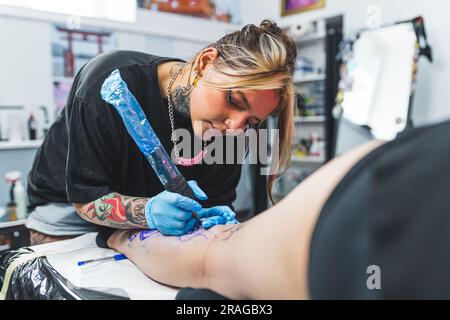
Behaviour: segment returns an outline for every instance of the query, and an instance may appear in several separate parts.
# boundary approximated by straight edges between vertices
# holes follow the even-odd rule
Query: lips
[[[219,129],[214,126],[211,122],[207,121],[205,121],[206,126],[207,125],[206,129],[204,126],[203,131],[203,139],[208,140],[209,140],[213,137],[217,136],[221,136],[225,134]]]

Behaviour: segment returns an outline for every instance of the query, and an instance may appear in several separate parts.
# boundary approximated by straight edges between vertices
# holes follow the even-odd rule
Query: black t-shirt
[[[141,197],[151,197],[163,191],[163,187],[150,165],[128,133],[118,112],[100,97],[100,90],[104,81],[114,69],[119,69],[123,79],[141,106],[156,133],[169,154],[173,147],[167,105],[161,94],[158,82],[157,65],[166,61],[183,61],[177,59],[160,57],[133,51],[115,51],[97,56],[86,64],[75,77],[65,108],[50,129],[46,138],[36,155],[28,180],[29,212],[38,206],[53,202],[60,203],[88,203],[112,192],[117,192],[123,195]],[[208,165],[203,163],[190,167],[177,166],[187,180],[196,180],[209,197],[204,206],[231,205],[236,196],[235,189],[240,179],[241,165],[214,164]],[[194,134],[190,120],[175,113],[175,127],[187,129]]]
[[[341,181],[325,204],[317,222],[311,242],[309,265],[309,285],[312,299],[450,299],[450,259],[448,253],[450,246],[450,169],[450,121],[436,125],[421,128],[402,134],[399,138],[376,149],[356,164]]]

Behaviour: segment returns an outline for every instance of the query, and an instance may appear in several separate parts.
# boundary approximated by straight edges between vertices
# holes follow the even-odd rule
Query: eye
[[[231,107],[236,108],[242,111],[244,111],[235,99],[233,98],[232,94],[233,93],[229,90],[226,95],[227,102]]]

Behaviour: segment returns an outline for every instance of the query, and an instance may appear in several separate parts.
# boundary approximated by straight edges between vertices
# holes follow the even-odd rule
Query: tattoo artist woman
[[[249,25],[238,31],[225,36],[201,51],[190,62],[129,51],[117,51],[100,55],[88,62],[76,75],[65,108],[51,128],[42,146],[38,151],[28,178],[29,212],[27,223],[33,244],[55,241],[98,230],[98,225],[121,229],[136,228],[159,229],[164,235],[180,235],[189,232],[197,223],[191,212],[197,212],[200,217],[212,217],[211,224],[219,223],[217,217],[233,217],[232,203],[235,199],[241,169],[239,164],[206,164],[200,160],[207,149],[207,129],[218,129],[222,135],[235,130],[256,126],[271,114],[277,114],[280,133],[280,165],[285,164],[289,159],[293,126],[294,92],[292,77],[295,68],[296,48],[292,40],[274,23],[265,19],[259,26]],[[203,201],[203,207],[196,201],[165,191],[151,167],[130,136],[115,109],[101,99],[100,89],[104,81],[114,69],[119,69],[122,77],[138,101],[165,148],[170,154],[176,142],[171,140],[172,132],[179,128],[187,129],[198,139],[203,139],[203,151],[182,156],[189,159],[178,158],[177,166],[189,183],[198,199]],[[269,190],[275,177],[269,177]]]

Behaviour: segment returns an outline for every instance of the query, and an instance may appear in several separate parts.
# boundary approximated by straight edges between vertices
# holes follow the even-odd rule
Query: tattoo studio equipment
[[[148,161],[166,190],[183,195],[194,200],[198,201],[183,175],[179,171],[164,148],[155,132],[151,126],[137,100],[128,88],[126,83],[121,77],[119,70],[115,69],[105,81],[101,89],[101,98],[115,108],[121,117],[128,132]]]
[[[414,127],[412,116],[414,98],[417,85],[419,62],[422,57],[433,63],[433,54],[431,46],[428,42],[424,19],[420,16],[411,20],[402,21],[375,29],[363,30],[359,32],[351,38],[341,43],[338,59],[342,61],[340,70],[341,76],[338,93],[336,99],[336,106],[333,111],[334,116],[338,122],[338,129],[336,143],[336,155],[339,155],[359,145],[375,139],[390,141],[394,139],[401,133]]]

